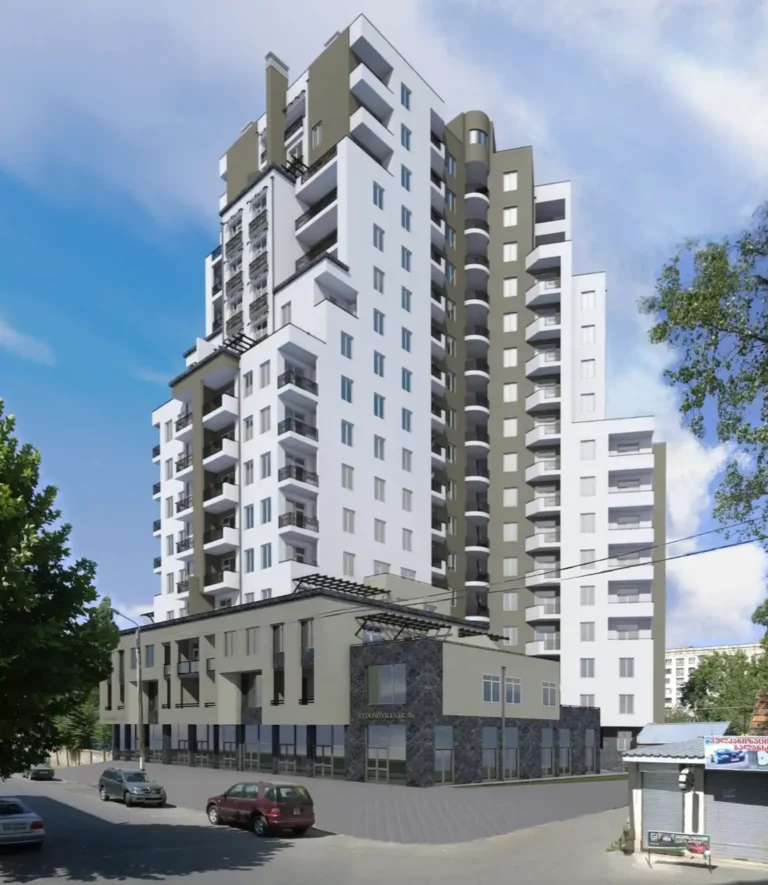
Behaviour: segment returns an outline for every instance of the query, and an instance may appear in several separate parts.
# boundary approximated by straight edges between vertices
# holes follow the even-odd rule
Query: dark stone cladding
[[[384,711],[396,722],[396,715],[407,717],[400,721],[406,725],[406,784],[425,788],[434,784],[434,726],[447,725],[454,727],[454,783],[477,783],[483,780],[482,751],[482,729],[487,726],[500,728],[501,717],[443,716],[443,643],[431,638],[394,642],[379,642],[350,647],[350,721],[346,735],[347,780],[365,780],[367,747],[366,716]],[[554,731],[554,759],[558,757],[558,728],[570,728],[571,758],[571,775],[585,774],[585,735],[587,729],[594,728],[596,744],[600,742],[600,713],[598,709],[561,706],[560,720],[539,720],[506,718],[506,726],[518,728],[519,765],[520,779],[541,778],[541,728],[553,727]],[[367,705],[366,667],[394,663],[406,663],[406,704],[384,707]],[[596,769],[600,770],[599,747],[596,746]]]

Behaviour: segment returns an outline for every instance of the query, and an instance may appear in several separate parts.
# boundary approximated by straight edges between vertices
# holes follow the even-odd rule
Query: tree
[[[726,525],[755,520],[737,530],[742,539],[755,538],[768,547],[768,339],[768,203],[756,212],[751,226],[736,237],[705,243],[690,239],[664,267],[657,282],[655,295],[640,300],[640,311],[655,318],[649,334],[651,342],[669,345],[676,351],[677,364],[665,373],[666,379],[682,396],[681,414],[693,433],[701,439],[714,434],[719,442],[729,446],[730,456],[716,495],[715,516]],[[768,628],[768,603],[757,610],[752,620]]]
[[[39,490],[40,454],[29,444],[20,445],[14,435],[15,419],[4,412],[4,403],[0,399],[0,778],[5,778],[45,759],[60,743],[56,723],[73,712],[111,671],[111,656],[120,636],[106,607],[96,605],[95,564],[87,559],[72,560],[68,544],[72,527],[60,522],[61,512],[55,508],[56,489],[50,486]]]
[[[735,733],[746,733],[753,713],[757,692],[768,687],[768,655],[764,654],[753,660],[741,651],[733,654],[715,653],[704,658],[690,676],[681,693],[681,704],[692,712],[695,721],[727,721],[732,723]]]
[[[694,716],[690,711],[682,707],[678,706],[665,711],[665,722],[670,723],[685,723],[694,721]]]

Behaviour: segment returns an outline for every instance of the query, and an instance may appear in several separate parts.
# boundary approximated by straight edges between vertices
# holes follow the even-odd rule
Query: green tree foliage
[[[768,203],[756,212],[752,226],[736,237],[708,243],[691,240],[663,267],[653,296],[640,300],[640,310],[655,319],[649,335],[652,342],[671,346],[677,354],[676,366],[666,372],[667,382],[681,394],[681,415],[697,438],[713,437],[730,447],[731,454],[716,496],[715,515],[726,525],[756,520],[739,531],[741,538],[757,538],[768,548],[768,349]],[[755,612],[754,621],[768,627],[768,604]]]
[[[715,653],[704,658],[688,679],[681,693],[681,704],[691,712],[695,721],[731,721],[734,733],[746,733],[749,727],[758,691],[768,689],[768,655],[763,654],[753,661],[741,651],[733,654]]]
[[[104,604],[99,608],[94,584],[95,564],[87,559],[72,560],[69,548],[70,526],[60,523],[60,512],[55,508],[56,490],[49,486],[39,490],[40,454],[29,444],[20,444],[14,435],[15,420],[6,413],[0,399],[0,779],[40,761],[61,744],[57,723],[77,710],[111,670],[111,655],[120,637]]]
[[[682,707],[678,706],[665,711],[665,723],[685,723],[695,721],[694,718],[693,713]]]

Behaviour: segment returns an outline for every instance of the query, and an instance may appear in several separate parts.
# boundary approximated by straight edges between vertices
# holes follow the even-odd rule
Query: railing
[[[190,495],[178,499],[175,505],[175,509],[177,514],[186,510],[193,506],[193,497]]]
[[[195,660],[190,660],[186,661],[180,661],[177,665],[177,673],[179,676],[186,675],[197,675],[199,672],[199,661]]]
[[[465,434],[465,441],[478,441],[486,443],[489,443],[489,435],[488,431],[480,428],[476,428],[472,429],[468,429]]]
[[[192,423],[193,417],[193,412],[189,412],[184,414],[177,419],[175,423],[175,429],[178,433]]]
[[[490,231],[489,224],[485,221],[478,219],[469,219],[465,221],[465,231],[468,231],[472,229],[479,229],[485,231],[487,234]]]
[[[489,478],[489,469],[487,463],[474,462],[474,464],[471,464],[465,467],[465,477],[477,477],[477,476]]]
[[[278,424],[278,435],[282,435],[289,432],[293,432],[312,440],[317,441],[319,436],[317,428],[298,419],[294,418],[286,418]]]
[[[226,241],[225,248],[227,256],[229,256],[230,252],[238,252],[242,250],[243,246],[243,234],[242,229]]]
[[[470,325],[465,328],[465,337],[475,335],[490,339],[490,334],[488,326],[479,325]]]
[[[431,373],[433,377],[443,380],[443,377],[445,370],[444,368],[432,362],[431,369]]]
[[[319,482],[319,478],[317,472],[308,471],[303,467],[296,465],[288,465],[278,469],[278,481],[280,482],[291,479],[311,485],[318,486]]]
[[[338,194],[335,187],[331,192],[321,199],[303,214],[296,219],[295,228],[297,230],[337,200]]]
[[[483,535],[479,535],[474,538],[465,538],[465,547],[473,547],[490,548],[490,541],[488,537]]]
[[[465,397],[465,407],[479,406],[488,409],[489,407],[489,400],[487,396],[480,394],[470,394]]]
[[[561,501],[560,496],[556,495],[546,495],[542,496],[534,496],[533,503],[538,502],[543,502],[544,506],[550,507],[559,506],[561,505]]]
[[[489,374],[489,363],[485,360],[465,360],[465,371],[481,371]]]
[[[255,218],[253,218],[249,224],[249,236],[252,240],[261,233],[262,229],[266,229],[267,225],[267,210],[265,209],[258,214]]]
[[[220,317],[215,319],[212,325],[212,330],[211,334],[213,335],[221,331],[223,324]]]
[[[445,255],[438,250],[431,248],[431,260],[442,266],[445,260]]]
[[[293,134],[301,129],[303,125],[305,117],[302,115],[287,128],[284,133],[284,140],[288,140]]]
[[[557,314],[540,316],[528,326],[537,324],[548,327],[557,326],[561,324],[561,315]]]
[[[222,246],[218,245],[210,254],[211,261],[215,261],[221,256],[222,252]]]
[[[534,389],[533,393],[534,395],[538,394],[542,396],[546,399],[550,399],[559,398],[561,395],[561,388],[558,386],[548,386],[546,387],[539,387]]]
[[[224,479],[217,483],[211,483],[204,487],[203,494],[203,500],[206,501],[223,493],[223,489],[224,485],[235,485],[234,476]]]
[[[442,558],[438,558],[432,557],[432,568],[441,570],[445,568],[446,559]]]
[[[335,158],[337,154],[337,147],[335,146],[319,158],[311,165],[306,170],[301,177],[302,184],[306,181]]]
[[[542,458],[534,460],[533,467],[541,466],[546,471],[556,471],[561,469],[561,463],[559,458]]]
[[[183,538],[176,543],[176,550],[177,554],[188,550],[193,549],[194,544],[194,540],[193,536],[188,536],[190,537]]]
[[[611,593],[609,589],[608,600],[609,604],[621,604],[644,603],[652,602],[652,593],[637,593],[627,594]]]
[[[177,473],[182,471],[186,469],[192,465],[193,457],[191,454],[189,454],[182,457],[175,462],[175,469]]]
[[[442,228],[445,222],[445,218],[439,213],[435,210],[431,208],[430,216],[432,223],[436,224],[437,226]]]
[[[476,582],[489,583],[489,572],[477,572],[475,573],[467,573],[465,576],[465,582]]]
[[[653,485],[647,485],[645,486],[637,485],[635,486],[627,487],[609,486],[609,493],[621,494],[628,493],[644,492],[648,493],[653,491]]]
[[[160,568],[162,563],[162,558],[159,556],[155,557],[154,556],[153,564],[153,568],[156,569]]]
[[[235,441],[235,430],[229,430],[224,433],[215,440],[206,445],[203,450],[203,458],[207,458],[219,452],[223,449],[225,440]]]
[[[431,329],[431,337],[437,341],[441,342],[446,334],[446,330],[432,324]]]
[[[295,266],[296,272],[299,272],[326,253],[333,249],[337,244],[338,236],[337,231],[333,231],[327,238],[296,261]]]
[[[242,270],[239,270],[231,275],[226,282],[227,295],[240,293],[243,289],[244,283]]]
[[[440,190],[442,191],[444,184],[444,179],[433,171],[430,174],[431,183]]]
[[[476,512],[489,513],[490,509],[489,502],[481,500],[477,500],[473,501],[468,501],[465,506],[465,512]]]
[[[627,629],[623,630],[608,630],[608,640],[631,640],[652,639],[653,635],[652,630],[636,629]]]
[[[431,523],[432,529],[440,532],[444,531],[445,524],[442,520],[432,518]]]
[[[278,527],[281,528],[288,526],[292,526],[316,532],[320,531],[318,519],[298,512],[281,513],[278,519]]]
[[[203,402],[202,410],[202,414],[206,415],[223,405],[223,398],[225,395],[234,397],[235,393],[234,384],[219,393],[209,398]]]
[[[161,527],[161,521],[160,519],[156,519],[153,523],[153,532],[156,532],[160,531]]]
[[[252,280],[260,275],[264,271],[268,268],[268,253],[264,251],[250,262],[248,271],[249,275],[249,280]]]
[[[314,567],[318,566],[317,560],[305,555],[299,555],[294,552],[290,552],[281,562],[296,562],[300,564],[305,564]]]
[[[277,380],[277,387],[281,388],[285,386],[290,385],[306,391],[315,395],[318,395],[318,385],[315,381],[293,371],[287,371],[279,376]]]
[[[209,531],[204,534],[204,543],[207,543],[223,539],[225,530],[227,528],[236,528],[235,526],[223,525],[209,530]]]
[[[488,293],[481,290],[465,290],[465,301],[476,300],[480,301],[486,304],[489,304],[489,297]]]
[[[652,521],[647,523],[619,524],[608,524],[609,531],[653,530],[653,525]]]
[[[268,299],[267,295],[263,295],[252,301],[249,307],[249,315],[251,320],[255,319],[262,311],[268,310]]]
[[[441,481],[437,479],[431,479],[431,485],[432,491],[436,492],[441,494],[444,493],[445,486],[445,482]]]
[[[489,261],[487,257],[476,253],[469,253],[465,255],[464,263],[465,267],[468,265],[479,265],[489,269]]]
[[[212,288],[212,295],[214,296],[221,292],[223,288],[223,282],[220,276],[213,279]]]
[[[239,312],[234,316],[227,320],[226,327],[227,335],[235,334],[243,329],[244,325],[244,320],[243,313]]]
[[[152,457],[153,459],[159,457],[161,453],[161,446],[158,444],[153,447],[152,452]]]
[[[552,568],[543,568],[526,573],[525,578],[528,580],[532,579],[555,580],[560,580],[560,567],[554,567]]]
[[[489,190],[486,186],[478,185],[467,185],[465,188],[465,196],[473,195],[478,194],[486,196],[489,196]]]
[[[438,136],[431,132],[430,137],[431,144],[432,144],[436,147],[441,150],[444,148],[444,142],[440,140]]]
[[[203,581],[203,586],[211,586],[217,584],[222,583],[224,579],[224,572],[214,571],[216,572],[210,572],[204,576]]]
[[[431,414],[444,420],[445,416],[446,405],[436,400],[432,400],[431,405]]]
[[[609,450],[609,457],[623,457],[639,455],[652,455],[653,451],[649,448],[644,449],[637,447],[627,451]]]
[[[650,556],[642,557],[637,555],[627,556],[611,557],[608,562],[610,568],[627,568],[652,565],[654,560]]]
[[[544,543],[551,543],[560,542],[561,538],[559,531],[547,531],[543,532],[534,532],[532,538],[535,539],[540,540]]]
[[[176,585],[176,593],[182,593],[189,591],[189,580],[185,579],[177,582]]]

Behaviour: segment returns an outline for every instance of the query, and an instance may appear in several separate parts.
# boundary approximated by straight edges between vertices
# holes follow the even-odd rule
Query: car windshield
[[[17,802],[0,800],[0,816],[16,815],[25,814],[25,809]]]
[[[311,802],[310,796],[307,790],[302,786],[282,786],[276,788],[278,802],[297,802],[295,801]]]
[[[129,772],[124,774],[124,778],[125,782],[130,783],[140,783],[147,782],[147,778],[145,774],[141,772]]]

